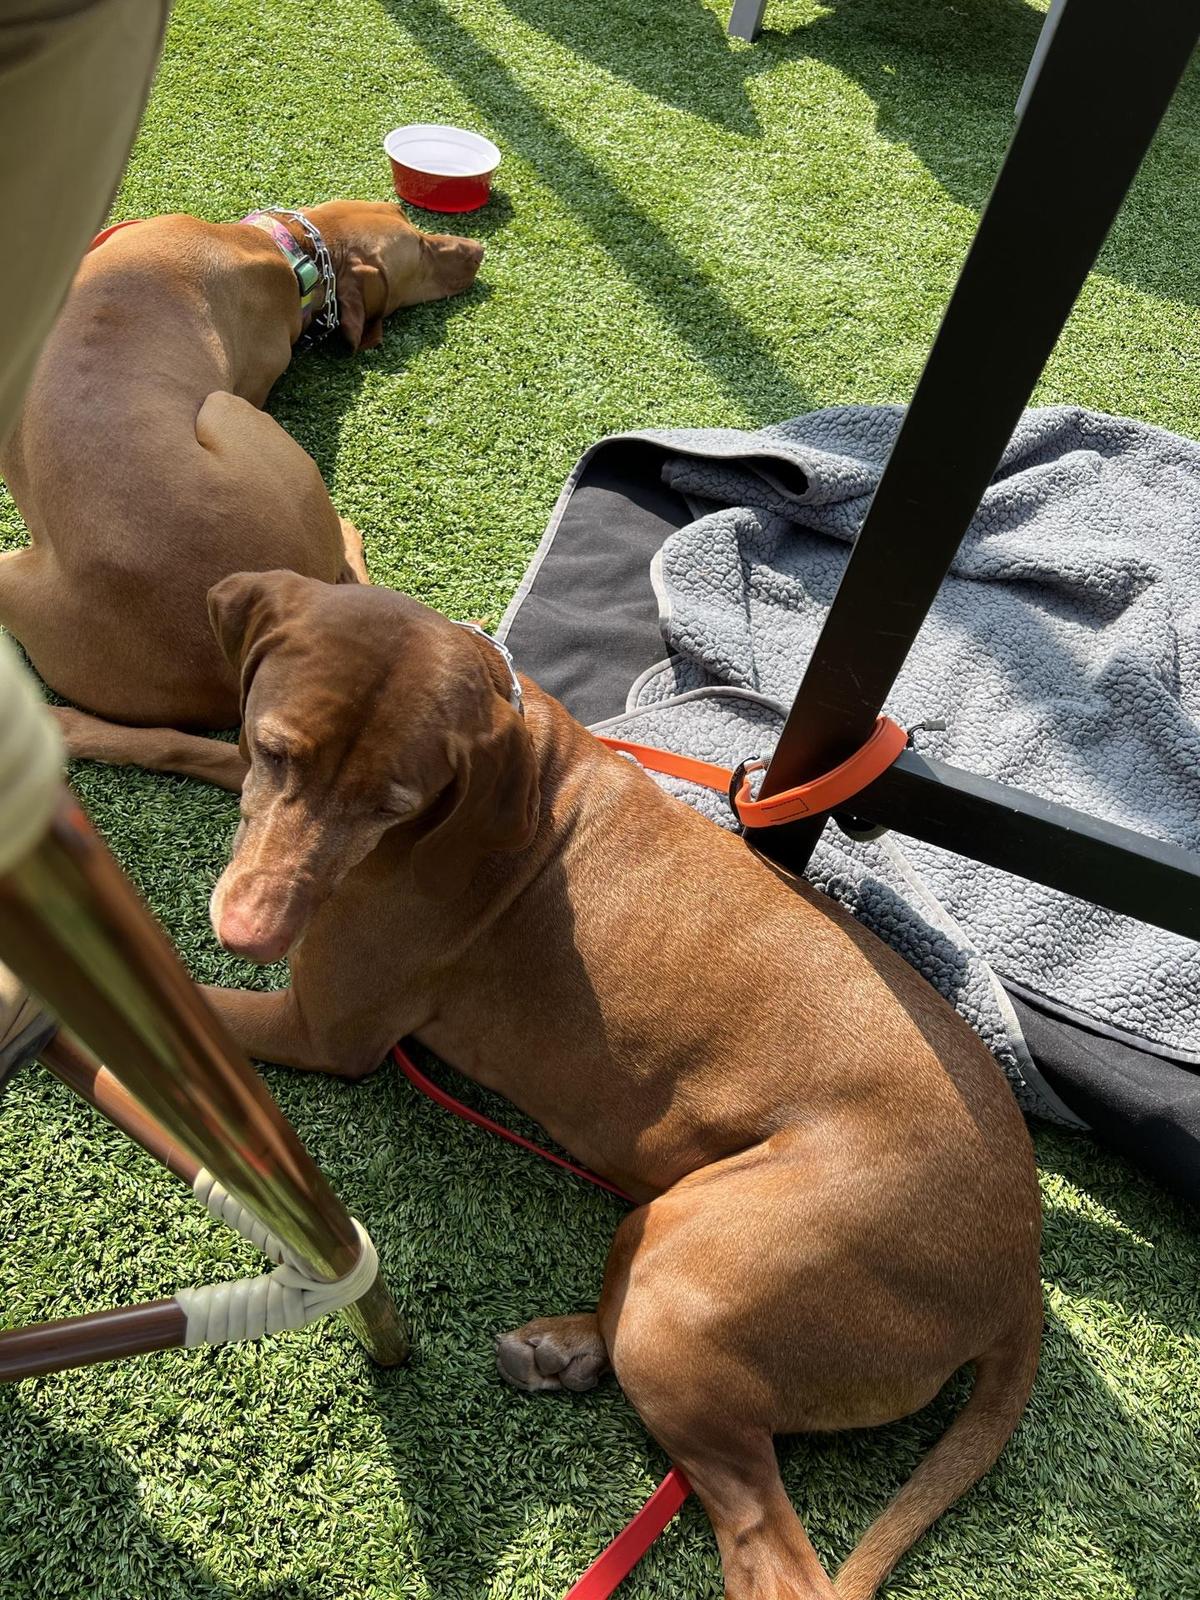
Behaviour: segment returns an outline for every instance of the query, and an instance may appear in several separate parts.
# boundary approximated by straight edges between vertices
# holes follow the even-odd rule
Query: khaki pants
[[[89,242],[102,223],[119,182],[151,86],[169,10],[169,0],[0,0],[0,441],[10,432],[38,353]]]
[[[62,303],[82,255],[108,211],[140,121],[161,47],[170,0],[0,0],[0,441],[10,432],[41,346]],[[47,1031],[39,1010],[7,968],[0,966],[0,1075],[36,1052]]]

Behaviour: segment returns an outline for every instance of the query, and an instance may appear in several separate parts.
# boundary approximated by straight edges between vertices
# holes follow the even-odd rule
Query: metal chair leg
[[[195,1182],[200,1164],[161,1128],[160,1124],[145,1112],[116,1076],[62,1030],[42,1050],[40,1059],[47,1068],[191,1188]],[[408,1356],[407,1336],[381,1277],[365,1295],[342,1313],[377,1361],[384,1365],[399,1364]]]
[[[734,0],[728,31],[729,35],[751,43],[755,42],[761,34],[767,0]]]
[[[317,1276],[330,1280],[344,1276],[358,1260],[359,1244],[352,1220],[245,1058],[206,1004],[69,791],[64,788],[45,837],[0,878],[0,955],[101,1058],[120,1063],[120,1079],[159,1129],[195,1163],[204,1166]],[[404,1361],[409,1347],[404,1327],[380,1277],[369,1291],[344,1313],[375,1360],[388,1366]]]

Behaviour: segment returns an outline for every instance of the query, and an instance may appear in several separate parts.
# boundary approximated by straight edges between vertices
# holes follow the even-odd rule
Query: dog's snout
[[[222,909],[216,932],[220,944],[231,953],[259,964],[268,964],[284,958],[292,942],[291,930],[262,917],[254,906],[227,903]]]
[[[484,244],[476,240],[453,236],[441,236],[434,241],[434,245],[439,272],[450,293],[461,292],[473,284],[481,266],[485,252]]]
[[[303,925],[302,909],[284,885],[258,874],[245,874],[233,866],[226,871],[215,886],[210,905],[210,919],[219,943],[231,953],[259,964],[269,964],[282,959],[296,943]]]

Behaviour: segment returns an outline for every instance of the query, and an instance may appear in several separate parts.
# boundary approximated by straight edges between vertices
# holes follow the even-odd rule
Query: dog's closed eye
[[[299,762],[312,754],[311,744],[299,736],[273,723],[260,724],[252,733],[250,743],[253,756],[270,765],[281,765],[291,762]]]
[[[273,770],[278,770],[285,766],[288,758],[284,752],[276,747],[256,743],[253,752],[254,759],[261,765]]]
[[[417,791],[400,784],[391,786],[380,808],[383,814],[397,821],[405,820],[413,815],[421,805],[422,797]]]

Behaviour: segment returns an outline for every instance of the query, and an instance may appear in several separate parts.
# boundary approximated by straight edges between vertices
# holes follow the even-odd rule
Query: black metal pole
[[[755,42],[760,37],[767,0],[734,0],[728,31],[729,35],[751,43]]]
[[[813,778],[843,760],[864,742],[882,708],[1151,140],[1200,34],[1200,9],[1195,0],[1149,0],[1134,9],[1124,0],[1065,0],[1045,48],[1002,168],[767,773],[761,791],[767,796]],[[755,847],[792,871],[804,870],[825,818],[752,832]]]
[[[876,823],[1190,938],[1200,940],[1200,855],[922,756],[909,749],[885,773],[838,813],[839,819],[859,825]]]

